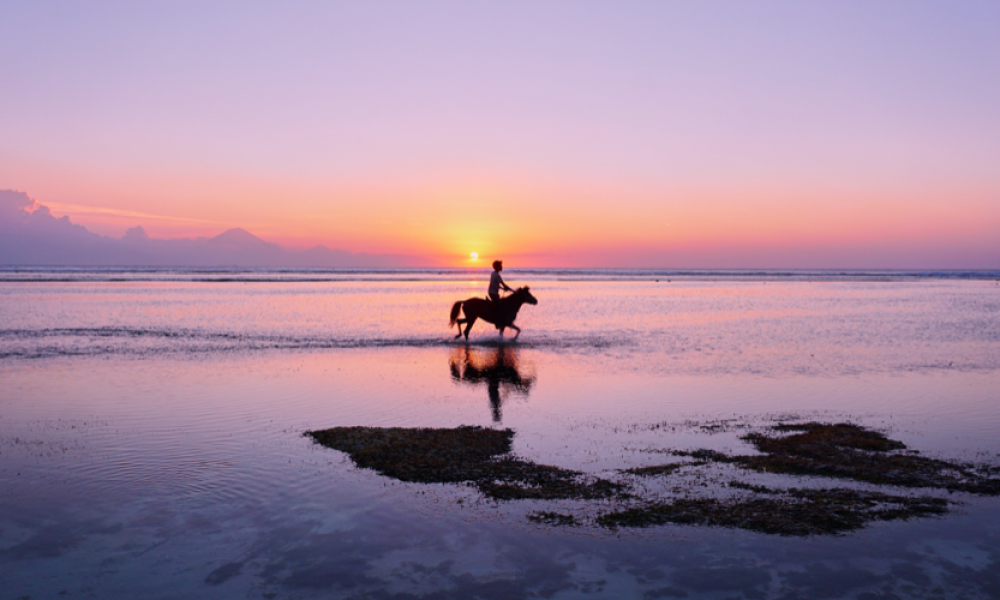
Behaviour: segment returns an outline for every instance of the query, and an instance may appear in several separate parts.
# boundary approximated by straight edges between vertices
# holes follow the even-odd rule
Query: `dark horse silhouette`
[[[470,330],[478,318],[495,325],[499,330],[502,337],[505,328],[510,328],[517,331],[515,340],[522,330],[513,324],[521,305],[526,303],[536,305],[538,300],[530,293],[529,287],[522,287],[496,302],[482,298],[474,297],[464,301],[455,302],[451,310],[450,319],[450,326],[458,325],[459,333],[454,337],[459,338],[464,334],[467,341]],[[458,318],[460,311],[464,312],[465,318]],[[462,325],[467,323],[466,329],[462,332]]]

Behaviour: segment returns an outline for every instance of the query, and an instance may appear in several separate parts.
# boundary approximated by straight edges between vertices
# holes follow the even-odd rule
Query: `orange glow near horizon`
[[[129,227],[142,226],[152,238],[212,236],[239,226],[267,241],[301,249],[319,245],[355,252],[416,255],[435,265],[461,267],[480,266],[479,257],[508,259],[510,267],[605,265],[609,261],[682,267],[724,263],[727,253],[738,257],[741,250],[760,251],[781,264],[783,252],[794,254],[797,248],[813,248],[816,260],[858,247],[944,247],[956,241],[978,240],[978,247],[991,248],[992,233],[1000,227],[1000,217],[989,189],[810,190],[752,183],[727,188],[695,187],[662,188],[590,183],[562,184],[491,178],[452,183],[437,179],[390,186],[361,183],[337,186],[235,178],[178,183],[161,176],[149,181],[125,178],[114,182],[87,180],[66,184],[67,179],[39,177],[24,187],[37,202],[97,233],[119,238]],[[965,211],[951,210],[949,199],[962,196]]]

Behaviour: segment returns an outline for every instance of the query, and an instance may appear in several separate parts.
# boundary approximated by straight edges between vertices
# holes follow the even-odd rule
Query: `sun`
[[[470,255],[471,260],[474,261],[478,260],[479,256],[477,252],[471,252]]]

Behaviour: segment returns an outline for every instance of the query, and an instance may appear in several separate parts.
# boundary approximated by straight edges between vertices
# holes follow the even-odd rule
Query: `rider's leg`
[[[503,306],[500,302],[500,297],[498,292],[493,292],[488,295],[492,303],[493,315],[496,322],[497,326],[504,321],[504,315],[502,314]]]

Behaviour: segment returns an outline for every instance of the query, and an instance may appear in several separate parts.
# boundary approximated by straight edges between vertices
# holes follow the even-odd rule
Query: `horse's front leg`
[[[516,330],[517,333],[515,335],[513,339],[516,340],[519,336],[521,332],[520,328],[515,325],[512,324],[508,326],[511,327],[509,328]]]

